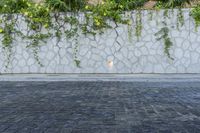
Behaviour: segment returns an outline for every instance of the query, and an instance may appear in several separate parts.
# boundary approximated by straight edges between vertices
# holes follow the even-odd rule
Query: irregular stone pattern
[[[143,28],[141,36],[138,41],[135,32],[135,17],[136,13],[135,11],[128,13],[131,17],[133,22],[132,26],[120,25],[116,28],[106,30],[104,34],[94,36],[86,35],[88,36],[80,35],[78,45],[72,40],[62,40],[57,44],[56,38],[49,39],[46,44],[42,45],[38,52],[39,59],[43,66],[38,65],[30,49],[26,49],[26,42],[19,40],[13,45],[11,61],[7,69],[6,66],[5,68],[7,60],[3,51],[3,48],[0,48],[0,72],[3,73],[200,73],[200,29],[195,30],[195,24],[193,18],[189,15],[190,13],[188,9],[183,9],[184,25],[177,30],[177,16],[178,10],[169,11],[169,15],[166,21],[170,30],[170,34],[173,44],[171,48],[170,53],[174,60],[169,59],[164,52],[164,42],[156,40],[157,37],[153,34],[157,33],[163,26],[164,11],[142,11],[142,26]],[[74,61],[75,53],[74,53],[76,45],[78,48],[77,56],[80,61],[80,67],[77,67]],[[112,27],[116,27],[114,23]]]
[[[200,82],[40,82],[0,82],[0,132],[3,133],[158,133],[199,133],[200,129]]]

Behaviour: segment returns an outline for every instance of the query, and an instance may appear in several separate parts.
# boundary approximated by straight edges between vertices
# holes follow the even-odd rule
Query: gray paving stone
[[[110,133],[156,133],[154,132],[169,133],[177,132],[184,133],[198,133],[200,130],[200,82],[122,82],[118,81],[81,82],[83,81],[75,82],[7,82],[0,81],[0,132],[3,133]]]

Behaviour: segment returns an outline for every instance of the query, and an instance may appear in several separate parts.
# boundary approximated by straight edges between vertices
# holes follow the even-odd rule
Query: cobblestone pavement
[[[143,133],[169,133],[173,132],[184,133],[200,133],[200,82],[153,82],[102,82],[97,82],[0,82],[0,133]]]

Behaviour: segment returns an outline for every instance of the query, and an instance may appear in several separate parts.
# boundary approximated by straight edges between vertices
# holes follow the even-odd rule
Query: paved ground
[[[113,82],[115,81],[109,82],[80,82],[71,82],[67,81],[59,82],[8,82],[0,81],[0,133],[142,133],[169,133],[173,132],[184,133],[200,133],[200,82]]]

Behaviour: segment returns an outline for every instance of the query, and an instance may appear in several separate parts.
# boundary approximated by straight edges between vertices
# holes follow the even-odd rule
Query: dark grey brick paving
[[[0,133],[139,133],[143,132],[150,133],[169,133],[173,132],[182,133],[200,133],[200,82],[188,83],[184,82],[174,83],[158,83],[136,82],[0,82]]]

